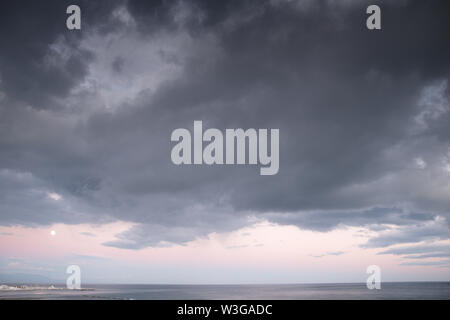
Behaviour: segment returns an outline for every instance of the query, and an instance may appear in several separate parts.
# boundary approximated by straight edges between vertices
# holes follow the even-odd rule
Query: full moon
[[[55,236],[56,235],[56,231],[54,230],[53,229],[50,233],[51,236]]]

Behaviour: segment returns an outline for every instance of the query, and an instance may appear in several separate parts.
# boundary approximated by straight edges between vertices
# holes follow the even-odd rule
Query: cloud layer
[[[212,232],[228,231],[263,220],[323,231],[341,226],[400,227],[369,240],[367,247],[385,247],[393,244],[449,238],[450,180],[449,44],[448,1],[382,1],[383,29],[372,33],[365,28],[365,2],[303,1],[281,1],[205,1],[117,1],[81,2],[83,26],[79,32],[65,30],[65,1],[48,1],[45,6],[27,3],[33,10],[20,10],[25,3],[1,4],[0,35],[3,43],[0,57],[0,224],[41,225],[56,223],[103,223],[119,220],[135,223],[134,227],[105,245],[132,249],[186,242]],[[275,176],[261,177],[256,166],[176,167],[170,161],[170,133],[176,128],[192,128],[194,120],[201,120],[207,128],[280,128],[280,172]]]

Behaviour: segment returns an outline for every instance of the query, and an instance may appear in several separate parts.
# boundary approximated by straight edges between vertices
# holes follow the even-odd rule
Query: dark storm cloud
[[[136,226],[105,245],[134,249],[174,242],[183,243],[210,232],[232,230],[260,219],[324,231],[340,225],[369,226],[394,224],[405,228],[402,234],[388,234],[369,240],[370,247],[449,237],[448,224],[426,225],[449,215],[449,177],[444,169],[447,160],[450,164],[448,81],[450,71],[448,1],[382,1],[382,31],[368,31],[365,27],[365,2],[303,1],[141,1],[82,3],[83,27],[80,33],[65,32],[64,2],[37,7],[33,15],[8,6],[9,19],[2,19],[0,35],[7,47],[0,52],[0,127],[1,166],[13,181],[20,179],[17,174],[28,173],[33,181],[15,190],[3,184],[5,202],[0,205],[2,223],[90,222],[108,218],[136,222]],[[280,173],[270,177],[259,176],[257,167],[176,167],[170,161],[170,134],[174,128],[191,128],[194,120],[203,120],[205,127],[226,128],[280,128]],[[43,201],[39,195],[28,196],[34,182],[41,189],[61,193],[77,214],[42,204],[39,213],[31,214],[28,209]],[[167,71],[177,70],[172,77],[163,78]],[[59,43],[61,51],[49,49]],[[21,50],[23,43],[30,47],[28,51]]]
[[[231,23],[243,10],[244,4],[225,17],[214,19],[215,23],[205,23],[205,28],[212,26],[226,55],[206,63],[203,57],[193,58],[187,66],[186,76],[162,87],[153,97],[151,113],[170,110],[179,111],[208,121],[211,127],[251,127],[280,126],[282,130],[282,160],[287,169],[281,168],[280,174],[271,180],[271,189],[251,188],[260,178],[252,179],[251,184],[239,184],[235,189],[233,205],[240,209],[279,210],[294,210],[300,208],[317,208],[317,203],[329,208],[363,206],[372,200],[357,197],[334,194],[341,185],[376,179],[389,170],[397,170],[398,163],[388,164],[382,151],[407,138],[405,130],[409,129],[405,123],[414,112],[415,95],[424,84],[422,77],[440,78],[448,74],[448,60],[445,55],[431,59],[424,56],[422,46],[429,48],[442,48],[447,45],[442,37],[424,37],[425,43],[414,38],[400,37],[406,33],[423,34],[424,24],[402,23],[425,12],[429,19],[436,21],[429,33],[433,35],[449,28],[444,14],[440,17],[415,4],[407,8],[399,6],[385,18],[387,27],[394,24],[395,32],[367,33],[362,24],[361,6],[342,9],[322,4],[304,12],[292,9],[293,4],[282,3],[273,7],[266,4],[265,9],[249,21]],[[334,9],[342,16],[336,21]],[[302,191],[298,196],[291,196],[293,191]],[[201,12],[209,12],[200,5]],[[239,99],[246,99],[246,103],[240,103]],[[414,29],[407,32],[406,27]]]
[[[2,42],[2,49],[0,53],[0,73],[2,81],[0,87],[7,92],[9,97],[23,103],[39,109],[56,108],[62,108],[61,104],[54,107],[55,98],[67,96],[73,86],[83,79],[87,72],[87,66],[94,58],[91,53],[78,47],[79,41],[82,33],[70,32],[65,28],[67,15],[65,13],[68,6],[72,4],[77,4],[83,8],[83,23],[87,27],[94,25],[99,28],[105,25],[114,26],[108,18],[114,7],[118,5],[121,1],[80,1],[58,0],[35,1],[20,0],[11,2],[3,1],[0,5],[1,18],[0,25],[0,38]],[[59,39],[64,39],[69,46],[66,59],[59,61],[57,56],[52,55],[51,46]]]
[[[118,57],[113,61],[112,66],[113,70],[119,73],[122,72],[124,64],[125,63],[123,58],[122,57]]]

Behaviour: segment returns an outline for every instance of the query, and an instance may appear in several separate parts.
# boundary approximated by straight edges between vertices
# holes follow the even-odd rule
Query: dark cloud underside
[[[78,2],[82,9],[82,31],[72,32],[65,29],[65,1],[21,1],[0,5],[0,153],[0,223],[33,225],[59,222],[72,223],[120,220],[135,222],[137,226],[106,245],[128,248],[140,248],[167,242],[182,243],[209,232],[231,230],[251,223],[253,218],[318,230],[328,230],[339,225],[373,226],[394,224],[403,228],[401,232],[372,239],[366,245],[383,247],[396,243],[414,242],[426,239],[447,239],[450,202],[450,116],[448,80],[450,71],[448,1],[379,1],[382,12],[382,31],[368,31],[365,27],[367,1],[281,1],[120,1]],[[280,128],[280,173],[269,177],[259,176],[258,167],[176,167],[170,161],[170,134],[174,128],[192,128],[193,120],[203,120],[205,127],[226,128]],[[52,202],[46,195],[49,191],[63,195],[63,200]]]

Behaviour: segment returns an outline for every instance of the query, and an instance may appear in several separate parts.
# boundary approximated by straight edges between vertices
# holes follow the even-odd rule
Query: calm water
[[[382,283],[381,290],[367,290],[365,283],[359,284],[303,284],[281,285],[86,285],[84,290],[66,290],[62,286],[49,289],[48,286],[32,286],[20,289],[15,289],[5,286],[0,287],[0,299],[109,299],[182,299],[266,299],[270,300],[285,299],[414,299],[450,299],[450,282],[407,282],[403,283]]]

